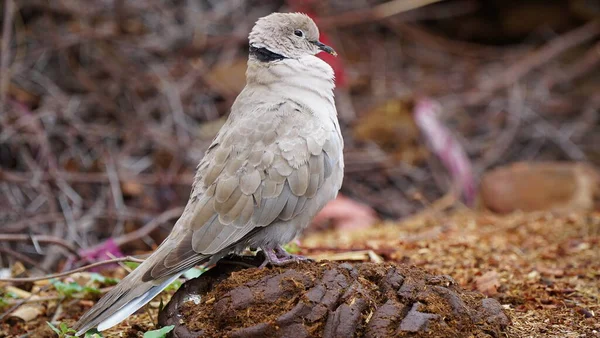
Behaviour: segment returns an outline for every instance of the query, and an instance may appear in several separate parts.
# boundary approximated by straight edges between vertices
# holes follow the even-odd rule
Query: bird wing
[[[252,112],[232,116],[212,143],[198,168],[198,173],[189,203],[173,231],[179,238],[164,243],[170,247],[162,260],[154,262],[154,266],[145,273],[143,281],[159,279],[177,272],[197,262],[199,256],[209,256],[228,250],[255,229],[267,226],[275,222],[292,220],[306,208],[329,177],[339,158],[342,147],[339,132],[333,123],[321,123],[307,107],[289,101],[283,101],[275,104],[254,106]]]

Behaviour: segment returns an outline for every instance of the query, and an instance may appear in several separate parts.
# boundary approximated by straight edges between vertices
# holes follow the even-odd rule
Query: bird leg
[[[307,261],[311,259],[300,255],[289,254],[282,246],[278,245],[272,249],[262,248],[266,258],[265,261],[261,264],[260,268],[265,267],[269,263],[272,265],[279,266],[287,264],[294,262]]]

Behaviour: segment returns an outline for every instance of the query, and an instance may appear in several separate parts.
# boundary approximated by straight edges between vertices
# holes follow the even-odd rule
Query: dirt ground
[[[412,337],[416,336],[439,337],[471,336],[476,337],[500,337],[509,322],[499,302],[475,292],[462,290],[449,276],[431,275],[420,269],[405,265],[399,266],[389,263],[342,263],[323,261],[319,262],[303,262],[283,268],[248,269],[230,272],[232,265],[218,265],[211,275],[186,283],[186,287],[179,290],[159,317],[160,326],[174,325],[173,338],[211,337],[280,337],[284,338],[333,337]]]
[[[385,223],[369,229],[354,231],[314,233],[301,240],[300,252],[314,258],[352,262],[394,262],[403,267],[416,266],[430,273],[449,275],[464,289],[478,291],[499,301],[511,322],[503,334],[508,337],[599,337],[600,281],[600,212],[563,214],[543,213],[517,214],[502,216],[460,209],[449,212],[435,212],[430,210],[401,223]],[[0,337],[19,337],[27,332],[29,337],[54,337],[45,322],[50,319],[59,320],[71,325],[94,301],[87,299],[58,299],[55,291],[40,292],[41,299],[27,304],[34,304],[40,308],[38,317],[26,323],[19,320],[5,320],[0,325]],[[115,328],[105,333],[105,337],[119,336],[140,337],[144,331],[152,329],[157,317],[159,301],[155,300],[150,306]],[[165,303],[173,292],[159,296]],[[269,272],[256,270],[253,274],[263,275]],[[118,276],[124,273],[120,268],[113,273]],[[253,320],[251,315],[246,320]]]

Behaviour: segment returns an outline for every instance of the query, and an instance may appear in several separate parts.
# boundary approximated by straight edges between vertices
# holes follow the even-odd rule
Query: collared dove
[[[188,203],[169,235],[155,252],[95,304],[75,325],[78,337],[93,327],[103,331],[119,323],[151,300],[185,271],[198,264],[213,264],[228,254],[238,254],[247,248],[261,249],[266,255],[265,263],[278,265],[302,259],[286,252],[281,245],[293,240],[327,202],[335,198],[343,180],[343,142],[334,101],[334,73],[330,66],[315,55],[322,51],[336,55],[332,48],[320,42],[318,28],[308,16],[298,13],[274,13],[258,20],[249,35],[250,51],[245,87],[234,102],[228,119],[215,138],[199,164]]]

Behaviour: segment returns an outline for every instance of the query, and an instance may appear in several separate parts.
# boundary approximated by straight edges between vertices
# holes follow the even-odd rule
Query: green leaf
[[[59,334],[59,338],[62,334],[62,332],[55,326],[51,323],[49,322],[47,322],[47,324],[58,336]]]
[[[98,288],[87,286],[82,286],[74,282],[65,283],[63,282],[54,280],[52,283],[54,287],[58,292],[60,294],[66,297],[71,297],[75,294],[79,293],[88,294],[100,294],[100,290]]]
[[[191,279],[199,277],[202,274],[208,270],[203,268],[198,268],[194,267],[186,271],[183,275],[186,279]]]
[[[124,265],[128,267],[132,270],[136,269],[140,264],[140,263],[133,262],[129,262],[127,261],[122,263],[126,264]]]
[[[176,291],[181,287],[182,283],[179,279],[177,279],[168,285],[165,289],[165,291]]]
[[[13,299],[20,298],[15,293],[11,292],[5,292],[4,294],[0,293],[0,309],[7,306],[11,305],[11,302],[7,299],[11,298]]]
[[[161,329],[149,331],[145,333],[144,332],[143,338],[166,338],[166,334],[170,332],[174,329],[174,325],[169,325],[171,326],[166,326],[161,328]]]
[[[95,287],[88,286],[84,286],[83,289],[84,294],[99,294],[101,293],[100,289],[99,289]]]
[[[82,292],[84,288],[80,285],[74,282],[65,283],[60,281],[55,281],[52,282],[52,283],[54,287],[58,292],[60,294],[64,296],[69,297],[76,293]]]
[[[85,333],[84,338],[103,338],[103,337],[100,332],[99,332],[95,329],[91,329]]]
[[[60,331],[64,334],[73,334],[77,332],[74,329],[70,328],[69,328],[67,324],[63,322],[62,321],[59,325]]]
[[[300,252],[300,248],[297,243],[298,242],[294,241],[283,246],[283,247],[288,253],[292,254],[296,254]]]
[[[83,337],[85,338],[103,338],[103,336],[99,333],[94,333],[92,334],[87,335],[89,334],[87,334]]]
[[[68,327],[67,323],[62,322],[58,324],[58,327],[49,322],[46,322],[47,324],[58,336],[60,338],[72,337],[72,334],[74,334],[77,332],[73,329]]]
[[[91,281],[94,281],[102,284],[111,285],[115,285],[120,281],[118,280],[120,279],[107,277],[97,273],[91,273],[90,275]]]

